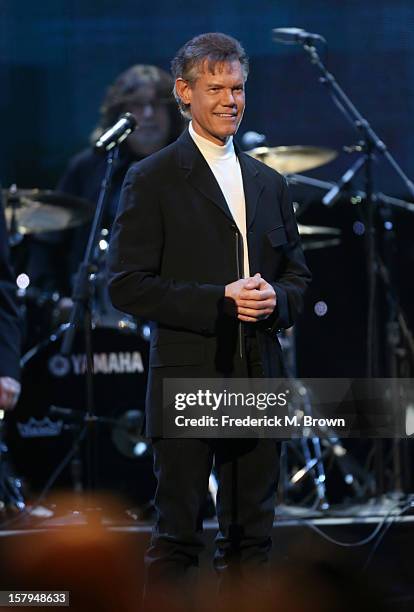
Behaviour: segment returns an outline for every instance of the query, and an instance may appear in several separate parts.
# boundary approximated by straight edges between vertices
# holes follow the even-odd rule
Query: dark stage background
[[[307,144],[327,146],[339,150],[357,139],[317,79],[317,74],[300,47],[271,43],[271,28],[297,26],[324,35],[329,44],[326,58],[330,69],[397,158],[407,173],[414,179],[413,115],[414,105],[414,8],[412,0],[315,0],[198,2],[157,0],[151,3],[128,0],[45,0],[41,2],[1,0],[0,68],[2,125],[0,179],[4,186],[15,182],[21,187],[54,187],[69,157],[87,144],[105,88],[119,72],[135,62],[154,63],[166,69],[176,49],[194,34],[218,29],[240,39],[251,57],[251,73],[247,87],[248,105],[241,131],[254,130],[267,134],[269,144]],[[341,246],[307,253],[315,278],[299,328],[300,373],[309,376],[364,374],[366,287],[363,239],[352,231],[359,211],[344,200],[328,211],[318,203],[319,192],[305,193],[301,189],[294,196],[311,203],[300,222],[341,227],[344,236]],[[396,279],[403,306],[413,324],[411,291],[414,254],[413,240],[414,216],[397,209],[394,220],[396,232]],[[402,184],[382,161],[376,169],[377,187],[388,194],[407,197]],[[354,159],[341,151],[337,161],[307,174],[316,177],[335,181]],[[312,308],[320,299],[328,305],[327,315],[318,318]]]

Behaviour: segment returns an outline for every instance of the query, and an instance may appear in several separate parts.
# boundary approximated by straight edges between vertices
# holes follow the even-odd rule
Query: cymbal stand
[[[327,493],[325,463],[326,457],[332,457],[338,467],[344,482],[352,491],[356,498],[360,498],[373,488],[372,480],[366,470],[350,457],[348,452],[336,434],[326,429],[323,431],[318,429],[307,431],[308,435],[299,440],[295,439],[282,443],[282,449],[280,465],[281,481],[281,494],[279,498],[282,503],[287,497],[288,492],[306,478],[311,477],[313,486],[312,490],[315,497],[314,509],[325,511],[330,509],[330,503]],[[296,380],[295,334],[293,327],[278,336],[283,350],[287,376],[293,380],[298,389],[298,397],[302,398],[299,406],[292,405],[290,409],[310,416],[315,416],[312,406],[312,399],[309,390],[301,380]],[[289,473],[288,460],[288,447],[302,467],[293,474]]]
[[[328,510],[329,504],[326,495],[326,487],[325,483],[326,479],[321,449],[320,440],[317,436],[312,436],[309,440],[303,437],[300,441],[300,445],[305,465],[289,482],[287,460],[287,445],[295,445],[295,441],[287,442],[282,442],[281,463],[281,473],[282,487],[286,491],[291,484],[295,484],[304,476],[309,473],[312,473],[314,487],[316,494],[318,507],[323,510]],[[296,379],[296,350],[295,333],[293,328],[287,330],[280,336],[280,340],[284,355],[285,366],[287,375],[294,380]],[[305,394],[300,394],[303,404],[302,408],[304,413],[311,416],[312,410],[309,395],[299,380],[297,384],[304,388]],[[310,446],[312,446],[314,457],[312,457]]]
[[[317,498],[318,507],[322,510],[329,510],[329,504],[326,493],[326,477],[321,448],[320,438],[313,434],[309,439],[303,436],[300,441],[305,461],[304,473],[311,471],[313,475],[313,480]],[[309,416],[313,415],[312,407],[309,395],[307,392],[302,396],[303,406],[303,411],[305,415]],[[309,445],[312,444],[314,458],[312,458]]]

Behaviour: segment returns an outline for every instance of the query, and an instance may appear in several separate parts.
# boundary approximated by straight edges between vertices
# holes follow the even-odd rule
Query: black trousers
[[[146,581],[147,594],[164,583],[175,587],[189,579],[198,564],[198,557],[204,546],[202,538],[202,510],[206,500],[210,473],[214,465],[218,481],[217,512],[219,531],[216,541],[215,568],[222,573],[237,567],[237,572],[257,569],[268,562],[278,479],[280,451],[278,441],[270,439],[158,439],[153,441],[154,469],[158,483],[155,500],[158,517],[145,559],[147,576]],[[264,377],[255,338],[246,338],[250,377]],[[234,526],[237,531],[235,544]],[[236,504],[237,515],[233,516]],[[235,482],[235,469],[236,465],[237,478]]]

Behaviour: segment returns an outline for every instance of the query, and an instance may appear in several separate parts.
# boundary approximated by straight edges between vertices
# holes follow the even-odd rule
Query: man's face
[[[200,135],[216,144],[223,145],[230,136],[236,133],[242,118],[245,106],[244,79],[241,63],[237,60],[232,62],[217,63],[213,74],[208,69],[207,62],[205,62],[195,82],[191,85],[185,81],[178,79],[177,84],[177,90],[184,103],[190,104],[193,128]]]
[[[163,101],[157,99],[155,88],[151,85],[145,85],[140,88],[135,100],[126,107],[124,112],[129,112],[133,114],[137,120],[137,127],[127,139],[127,144],[134,153],[138,155],[148,155],[155,152],[166,145],[170,130],[170,119],[167,104]]]

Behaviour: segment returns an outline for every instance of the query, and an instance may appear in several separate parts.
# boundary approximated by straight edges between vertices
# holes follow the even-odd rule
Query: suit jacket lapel
[[[179,161],[179,165],[186,171],[186,177],[190,184],[221,209],[228,218],[233,221],[233,218],[229,209],[226,201],[217,181],[208,164],[186,129],[177,141]]]
[[[242,174],[244,191],[246,206],[246,223],[247,229],[252,225],[256,212],[258,201],[261,193],[264,187],[263,183],[261,182],[260,173],[257,168],[257,166],[249,155],[240,151],[239,147],[235,144],[236,153],[238,157]]]
[[[186,170],[186,176],[188,181],[207,198],[220,208],[229,219],[233,221],[233,218],[223,194],[208,164],[192,139],[188,131],[186,129],[177,141],[179,159],[179,163],[182,168]],[[239,161],[241,169],[246,206],[246,224],[248,229],[252,224],[256,213],[258,200],[263,189],[263,184],[260,178],[260,174],[254,161],[251,157],[241,151],[235,142],[235,148]]]

